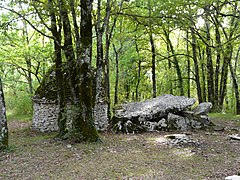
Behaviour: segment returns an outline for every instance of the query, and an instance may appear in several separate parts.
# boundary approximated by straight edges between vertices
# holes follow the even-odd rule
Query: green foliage
[[[135,96],[138,80],[138,62],[141,61],[140,83],[138,88],[140,100],[151,97],[152,88],[151,71],[151,48],[149,42],[149,33],[152,32],[156,46],[156,71],[157,95],[171,92],[176,95],[180,94],[178,83],[178,78],[174,62],[174,56],[169,47],[169,43],[166,38],[165,31],[169,34],[169,38],[172,43],[176,58],[183,76],[184,95],[187,95],[187,80],[190,79],[190,88],[192,97],[197,97],[194,67],[192,56],[192,51],[191,36],[186,37],[186,31],[190,32],[189,28],[193,27],[197,38],[197,52],[202,90],[207,90],[206,47],[210,45],[212,52],[213,66],[215,71],[217,65],[216,54],[218,49],[215,35],[215,31],[218,26],[221,38],[220,51],[221,58],[218,71],[219,80],[218,85],[220,90],[221,75],[223,66],[224,55],[230,54],[228,50],[229,44],[232,45],[233,49],[231,62],[234,68],[239,85],[239,43],[238,39],[239,35],[239,19],[236,15],[235,4],[239,7],[239,2],[234,2],[210,0],[192,0],[188,1],[170,0],[139,0],[123,1],[123,7],[120,11],[120,1],[113,0],[111,3],[111,14],[109,28],[113,31],[111,43],[115,45],[118,51],[119,67],[119,103],[136,100]],[[35,91],[53,62],[54,53],[52,40],[43,36],[34,29],[15,13],[6,11],[0,15],[0,72],[6,87],[15,90],[8,91],[6,95],[8,110],[10,113],[17,114],[15,106],[19,108],[26,107],[26,110],[17,110],[22,113],[31,113],[31,96],[26,92],[30,92],[29,87],[25,84],[29,84],[29,76],[28,72],[31,72],[32,83]],[[48,35],[50,32],[46,25],[50,27],[47,1],[35,2],[24,2],[12,1],[8,4],[12,9],[19,10],[20,14],[26,15],[30,23],[43,33]],[[236,110],[235,106],[236,102],[232,88],[232,81],[228,76],[227,83],[227,88],[223,111],[234,113]],[[115,54],[112,46],[110,46],[110,87],[111,101],[113,102],[114,96],[116,73],[116,69]],[[210,25],[210,44],[206,44],[206,32],[204,18],[208,18]],[[96,39],[94,33],[93,38],[93,59],[92,63],[95,67],[96,61]],[[101,23],[103,23],[105,15],[106,1],[102,0],[101,9]],[[93,21],[96,25],[97,9],[97,4],[94,0],[93,7]],[[188,69],[187,64],[188,57],[190,60],[190,77],[187,76]],[[79,1],[74,1],[76,8],[77,17],[81,16],[77,6]],[[59,17],[58,6],[52,7],[56,12],[56,16]],[[72,17],[69,4],[67,5],[70,21]],[[210,6],[210,10],[208,13],[204,8]],[[139,53],[136,52],[136,42],[139,49]],[[188,52],[186,48],[187,43],[189,47]],[[30,59],[31,67],[27,63]],[[59,43],[63,46],[63,41]],[[236,23],[231,25],[232,22]]]
[[[12,114],[14,113],[10,114],[11,113],[10,111],[7,115],[7,120],[9,121],[13,120],[17,120],[21,122],[28,122],[32,120],[32,114]]]
[[[6,91],[5,96],[6,105],[7,113],[9,116],[24,115],[32,115],[32,110],[33,112],[32,105],[32,95],[28,94],[27,92],[21,91],[14,92],[10,91]]]

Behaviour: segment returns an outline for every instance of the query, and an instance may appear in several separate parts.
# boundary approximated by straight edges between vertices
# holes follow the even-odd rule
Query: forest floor
[[[101,134],[102,143],[84,143],[71,145],[66,142],[52,140],[56,133],[41,133],[30,130],[31,121],[9,120],[10,138],[10,147],[8,151],[0,153],[0,179],[67,179],[65,180],[74,179],[84,180],[103,179],[155,179],[172,180],[223,179],[227,176],[240,174],[240,141],[234,140],[230,140],[229,135],[232,134],[240,133],[240,118],[239,116],[232,119],[226,116],[215,116],[211,118],[214,123],[225,127],[225,131],[192,131],[187,133],[189,137],[196,143],[177,145],[168,144],[164,140],[165,135],[181,132],[158,132],[138,134],[110,134],[112,133]]]

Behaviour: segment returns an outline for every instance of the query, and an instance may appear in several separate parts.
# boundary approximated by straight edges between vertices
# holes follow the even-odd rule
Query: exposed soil
[[[239,133],[240,124],[240,120],[225,120],[218,118],[213,118],[215,123],[225,127],[225,131],[197,131],[187,132],[188,136],[194,143],[176,144],[166,143],[165,135],[181,132],[159,132],[139,134],[115,134],[107,133],[101,135],[103,143],[85,143],[72,145],[65,142],[53,140],[55,133],[43,133],[35,132],[30,129],[31,122],[22,122],[15,120],[9,121],[10,137],[10,147],[8,151],[0,153],[0,179],[84,179],[88,180],[97,179],[157,179],[170,180],[223,179],[227,176],[240,174],[240,141],[229,139],[228,135]]]

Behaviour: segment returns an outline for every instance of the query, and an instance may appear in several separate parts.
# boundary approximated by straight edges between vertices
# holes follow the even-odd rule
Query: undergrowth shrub
[[[33,110],[32,105],[32,101],[31,99],[32,97],[33,96],[28,93],[23,91],[20,91],[16,92],[6,92],[5,96],[6,110],[8,115],[28,115],[32,114]]]

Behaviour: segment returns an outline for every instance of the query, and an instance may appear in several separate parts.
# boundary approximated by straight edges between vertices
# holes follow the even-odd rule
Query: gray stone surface
[[[35,98],[33,108],[34,110],[33,115],[32,128],[41,132],[46,132],[57,131],[58,129],[58,124],[57,122],[59,110],[59,106],[53,101],[48,100],[44,99],[40,99],[36,100]]]
[[[235,134],[233,135],[229,135],[230,139],[237,140],[239,140],[240,142],[240,135],[239,134]]]
[[[59,105],[53,100],[49,100],[45,98],[36,98],[34,99],[33,100],[33,113],[32,128],[35,130],[42,132],[51,132],[59,130],[58,125],[58,121]],[[102,131],[106,130],[108,126],[107,115],[107,105],[103,103],[104,104],[99,104],[95,107],[94,111],[95,119],[95,125],[96,129]],[[71,124],[72,120],[71,118],[74,113],[73,107],[69,105],[67,105],[65,114],[67,119],[67,126],[70,130],[71,128]]]
[[[171,112],[172,113],[182,111],[190,107],[194,104],[196,100],[192,98],[188,98],[183,96],[175,96],[166,94],[166,95],[161,96],[147,100],[143,102],[133,102],[126,104],[121,105],[121,109],[115,111],[115,113],[113,119],[115,120],[119,119],[119,120],[123,119],[143,121],[153,121],[157,122],[162,118],[166,116]]]
[[[179,130],[184,131],[190,129],[198,129],[206,127],[211,124],[207,114],[211,107],[211,103],[203,103],[196,107],[194,112],[189,110],[196,100],[192,98],[189,98],[182,96],[167,95],[169,94],[161,96],[142,102],[133,102],[126,104],[121,105],[119,109],[116,110],[112,119],[113,129],[114,131],[130,132],[146,131],[163,130]]]
[[[234,176],[229,176],[224,179],[226,180],[240,180],[240,176],[236,175],[232,175]]]
[[[210,111],[212,107],[212,103],[210,102],[202,102],[204,103],[200,103],[195,109],[193,109],[194,114],[199,115],[204,115],[208,113],[210,112],[208,111]]]

